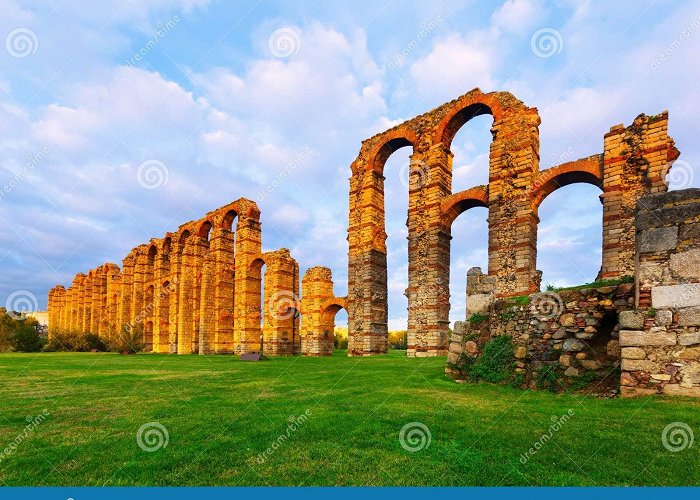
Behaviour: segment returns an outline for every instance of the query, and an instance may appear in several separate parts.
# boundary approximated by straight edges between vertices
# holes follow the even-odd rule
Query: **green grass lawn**
[[[661,442],[665,425],[681,421],[700,434],[700,401],[685,399],[604,400],[591,397],[524,391],[499,386],[458,384],[443,378],[445,358],[407,359],[402,351],[372,358],[347,358],[341,351],[331,358],[277,358],[256,364],[225,356],[122,355],[80,353],[0,354],[0,484],[15,485],[700,485],[700,442],[679,452],[668,451]],[[141,450],[136,441],[137,430],[147,422],[160,422],[168,431],[168,445],[151,453]],[[428,427],[432,438],[428,447],[412,453],[403,448],[398,436],[402,428],[413,421]],[[570,409],[574,414],[528,461],[521,458],[548,430],[554,417],[565,415]],[[260,457],[282,435],[287,436],[290,419],[307,413],[308,419],[272,452]],[[25,437],[21,437],[28,417],[36,417],[46,409],[49,416]],[[16,449],[2,453],[13,442]]]

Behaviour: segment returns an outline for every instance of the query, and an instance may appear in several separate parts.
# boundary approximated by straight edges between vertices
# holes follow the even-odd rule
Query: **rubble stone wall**
[[[655,394],[679,395],[700,397],[700,189],[687,189],[668,193],[646,196],[638,201],[636,221],[637,308],[620,317],[620,341],[622,360],[621,391],[623,396],[633,396]]]

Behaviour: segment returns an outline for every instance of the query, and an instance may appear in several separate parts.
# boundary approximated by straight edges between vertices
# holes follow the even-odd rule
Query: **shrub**
[[[469,377],[474,380],[481,380],[494,383],[503,383],[509,381],[515,375],[514,347],[511,337],[507,336],[496,336],[486,343],[483,348],[482,353],[467,370]]]
[[[129,354],[134,354],[143,351],[144,347],[145,347],[144,342],[143,324],[139,323],[135,325],[124,324],[114,337],[110,345],[110,350],[117,352]]]
[[[478,313],[473,313],[468,319],[469,323],[474,326],[478,326],[479,325],[488,319],[488,316]]]
[[[34,324],[19,320],[14,332],[9,336],[9,342],[15,351],[24,352],[38,352],[43,348],[45,341],[39,334]]]
[[[45,349],[46,351],[61,352],[82,352],[90,350],[89,349],[85,334],[75,332],[55,332],[52,333]]]
[[[105,352],[109,350],[107,345],[97,334],[91,333],[87,333],[84,337],[87,350],[91,351],[95,350],[99,352]]]

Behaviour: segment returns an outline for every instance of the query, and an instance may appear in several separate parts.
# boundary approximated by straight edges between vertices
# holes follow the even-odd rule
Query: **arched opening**
[[[334,350],[347,350],[348,344],[348,317],[346,309],[344,308],[338,311],[335,317],[334,340]]]
[[[262,256],[253,260],[251,264],[250,275],[253,284],[250,291],[250,301],[246,313],[251,315],[257,328],[257,335],[259,339],[259,352],[265,352],[265,340],[265,317],[267,313],[265,291],[265,281],[264,279],[267,266]]]
[[[156,258],[157,256],[158,250],[155,244],[151,244],[148,250],[147,257],[149,267],[153,268],[155,265]]]
[[[163,241],[162,250],[163,254],[167,257],[170,254],[172,246],[172,241],[171,237],[166,237]]]
[[[321,311],[319,329],[319,350],[322,355],[330,355],[336,347],[336,316],[342,311],[346,312],[344,301],[332,299],[322,305]],[[345,339],[345,348],[347,348],[347,339]],[[339,343],[342,345],[342,341]]]
[[[535,203],[541,203],[538,207],[539,222],[538,227],[537,269],[542,270],[542,289],[549,290],[583,284],[595,281],[600,273],[602,258],[602,231],[603,209],[599,199],[600,189],[598,180],[589,174],[584,173],[574,174],[570,173],[553,178],[550,183],[544,184],[535,198]]]
[[[204,240],[209,241],[210,233],[211,230],[213,226],[212,225],[210,221],[206,220],[200,226],[198,230],[198,236],[202,238]]]
[[[412,144],[404,139],[395,139],[386,144],[380,151],[378,161],[383,162],[384,184],[384,217],[386,237],[386,276],[377,279],[382,279],[386,281],[387,304],[387,322],[389,332],[400,330],[406,330],[408,318],[408,299],[406,293],[408,286],[409,265],[408,258],[408,227],[409,189],[412,181],[411,176],[411,156],[413,149],[408,147]]]
[[[222,242],[219,247],[218,258],[222,258],[225,262],[216,262],[217,273],[223,273],[226,269],[227,276],[218,276],[220,293],[225,297],[226,303],[220,305],[217,315],[217,321],[219,321],[217,328],[221,337],[233,339],[234,333],[234,326],[237,320],[234,314],[233,315],[236,291],[236,240],[237,234],[235,225],[238,220],[238,213],[234,210],[230,210],[221,218],[221,229],[225,230],[221,236]]]
[[[478,105],[474,108],[466,108],[464,114],[458,114],[449,126],[451,128],[464,121],[451,140],[450,149],[453,155],[452,162],[452,192],[454,193],[481,185],[487,185],[489,181],[490,146],[493,138],[491,131],[493,123],[493,118],[485,106]],[[468,122],[468,127],[464,125]]]
[[[467,271],[473,267],[480,267],[485,273],[488,268],[488,210],[485,205],[474,204],[464,211],[452,223],[451,233],[452,237],[450,256],[450,324],[453,325],[455,321],[463,321],[467,319],[466,302],[466,281]]]
[[[180,235],[178,243],[180,244],[181,248],[186,244],[187,240],[190,236],[191,234],[189,230],[184,230]]]

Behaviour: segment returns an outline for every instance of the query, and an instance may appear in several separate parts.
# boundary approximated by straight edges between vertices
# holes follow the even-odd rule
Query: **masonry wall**
[[[668,112],[650,116],[639,114],[630,126],[616,125],[604,136],[602,153],[541,170],[539,163],[539,117],[537,109],[528,107],[508,92],[482,93],[478,88],[462,96],[364,141],[358,156],[351,166],[348,237],[349,247],[348,287],[349,355],[386,353],[388,324],[386,260],[387,255],[384,204],[384,165],[391,154],[402,147],[412,148],[411,159],[406,171],[409,200],[407,215],[408,243],[408,351],[408,356],[435,356],[447,353],[450,305],[449,280],[451,224],[463,212],[476,206],[489,209],[489,276],[496,276],[495,293],[499,298],[539,292],[541,274],[536,270],[538,210],[543,200],[556,189],[578,181],[600,187],[603,206],[603,240],[601,278],[614,279],[633,275],[635,246],[634,212],[637,201],[646,194],[666,191],[664,177],[679,153],[668,133]],[[456,192],[452,190],[452,162],[451,141],[459,129],[472,118],[484,114],[493,116],[492,135],[489,158],[489,184]]]
[[[637,204],[636,231],[636,279],[638,287],[637,308],[620,317],[620,340],[622,361],[621,392],[624,397],[654,394],[680,395],[700,397],[700,189],[685,190],[647,196],[640,199]]]
[[[551,385],[553,379],[542,375],[544,369],[557,380],[557,388],[563,388],[592,371],[599,380],[615,374],[620,362],[618,316],[634,307],[634,287],[633,283],[538,293],[527,296],[494,300],[494,283],[488,277],[472,270],[468,276],[468,319],[456,326],[450,345],[446,375],[461,380],[466,377],[459,357],[465,352],[471,356],[478,356],[484,344],[494,337],[504,335],[512,338],[515,347],[514,358],[517,373],[523,374],[525,385],[532,388],[542,388],[540,381],[546,380],[546,386]]]
[[[333,354],[334,344],[335,316],[339,310],[346,307],[345,297],[335,297],[331,270],[327,267],[317,266],[307,270],[302,281],[302,296],[301,305],[303,318],[301,332],[301,353],[306,356],[328,356]]]
[[[261,254],[260,212],[254,202],[243,198],[208,213],[201,219],[183,224],[175,231],[136,247],[123,260],[121,269],[117,264],[106,263],[84,274],[79,272],[68,289],[59,284],[49,292],[50,337],[57,332],[94,333],[108,340],[122,327],[143,326],[146,350],[161,353],[241,353],[262,351],[278,355],[298,353],[300,344],[298,307],[299,281],[298,265],[286,249]],[[262,254],[269,261],[265,281],[265,297],[261,297],[262,279],[254,264]],[[261,300],[267,317],[262,323]]]

